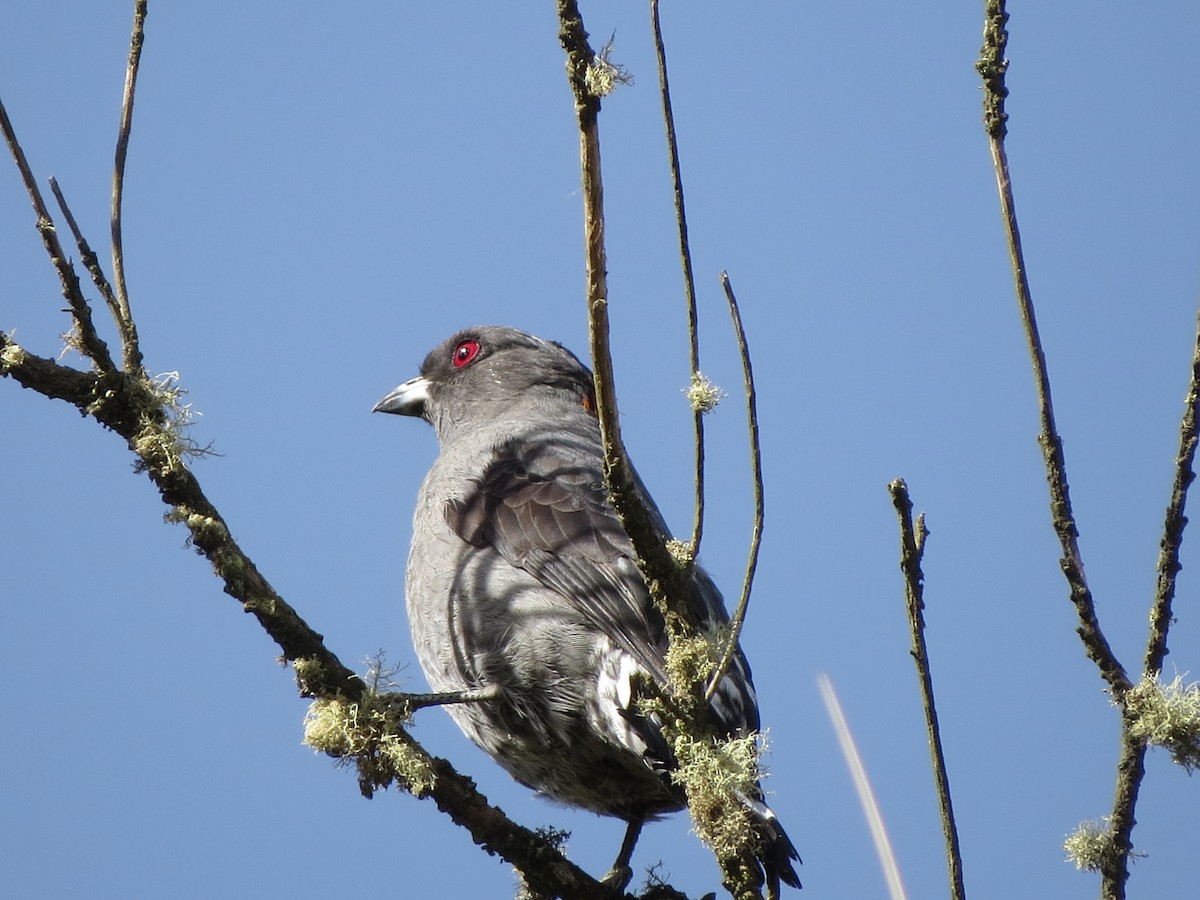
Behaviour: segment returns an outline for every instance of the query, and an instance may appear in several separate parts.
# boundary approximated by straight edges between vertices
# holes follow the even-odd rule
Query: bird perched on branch
[[[504,326],[462,330],[428,353],[419,374],[380,399],[374,411],[421,417],[434,426],[441,451],[419,491],[406,579],[408,618],[417,655],[434,692],[474,692],[476,700],[446,707],[465,734],[520,782],[558,801],[625,820],[629,827],[612,874],[623,888],[629,877],[628,863],[642,823],[685,806],[685,791],[672,775],[681,764],[656,715],[638,703],[643,683],[668,693],[665,622],[651,601],[630,541],[611,505],[602,470],[602,449],[591,372],[565,347]],[[799,888],[796,850],[763,798],[753,771],[746,790],[737,790],[735,803],[753,829],[757,853],[770,893],[777,893],[780,881]],[[723,738],[752,738],[761,724],[749,668],[739,648],[707,706],[713,732]],[[706,572],[694,567],[688,600],[699,627],[714,630],[729,620],[720,594]],[[644,490],[644,499],[664,534],[662,518]]]

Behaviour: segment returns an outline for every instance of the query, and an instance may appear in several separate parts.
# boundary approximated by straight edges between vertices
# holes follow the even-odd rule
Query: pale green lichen
[[[695,832],[721,859],[738,856],[753,848],[758,838],[754,818],[741,798],[758,794],[759,763],[763,747],[759,735],[752,733],[744,736],[715,741],[694,739],[681,735],[674,738],[672,748],[679,765],[670,777],[685,789]]]
[[[605,97],[612,93],[618,84],[628,85],[633,83],[633,77],[627,69],[611,61],[611,56],[615,43],[615,34],[594,57],[585,74],[585,83],[588,90],[597,97]]]
[[[692,374],[689,386],[684,392],[693,411],[703,414],[711,414],[726,395],[725,391],[716,385],[701,372],[697,371]]]
[[[683,569],[695,562],[690,542],[680,540],[671,538],[665,542],[665,546],[668,553],[677,567]]]
[[[1098,871],[1111,859],[1115,852],[1114,839],[1108,817],[1098,820],[1088,820],[1081,823],[1074,832],[1067,836],[1062,845],[1069,861],[1074,863],[1077,869],[1088,871]]]
[[[213,454],[211,447],[200,447],[185,432],[200,414],[181,400],[187,392],[179,386],[180,374],[173,371],[146,378],[141,383],[144,393],[143,408],[139,410],[140,428],[131,441],[132,447],[145,466],[167,472],[177,471],[184,468],[187,459]],[[97,408],[106,398],[102,398],[92,405]],[[87,412],[95,412],[90,406]]]
[[[406,719],[401,705],[388,702],[387,696],[368,692],[360,702],[351,702],[343,698],[319,698],[312,703],[305,718],[303,743],[346,764],[353,763],[357,769],[360,788],[365,796],[371,797],[376,790],[393,784],[420,797],[434,787],[435,776],[427,756],[402,737],[402,727]]]
[[[63,341],[63,346],[57,357],[60,362],[68,353],[75,352],[80,356],[85,358],[87,357],[78,323],[75,323],[69,331],[60,334],[60,337]]]
[[[687,635],[676,633],[671,635],[665,659],[665,668],[675,693],[682,696],[692,693],[695,688],[704,686],[719,662],[721,646],[714,632]]]
[[[28,358],[28,353],[20,346],[12,342],[8,335],[5,335],[4,345],[0,352],[0,372],[6,372],[11,368],[15,368],[24,364]]]
[[[320,684],[324,681],[325,673],[324,665],[317,659],[313,657],[300,657],[291,662],[298,688],[303,696],[311,697],[316,693],[315,686]]]
[[[1123,701],[1125,710],[1131,719],[1131,734],[1151,745],[1166,748],[1175,763],[1183,767],[1189,774],[1200,767],[1200,683],[1183,684],[1183,676],[1177,675],[1173,681],[1164,684],[1157,675],[1144,675],[1141,681],[1124,694]]]

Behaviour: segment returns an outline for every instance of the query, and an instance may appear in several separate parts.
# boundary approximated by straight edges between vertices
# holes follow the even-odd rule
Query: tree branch
[[[756,391],[748,345],[738,305],[728,274],[722,271],[721,281],[728,303],[742,362],[747,409],[747,418],[751,455],[755,511],[748,559],[739,600],[732,617],[729,638],[720,662],[709,681],[705,696],[707,700],[712,697],[721,679],[731,663],[739,642],[747,611],[758,560],[764,520],[764,497],[761,452],[757,415]]]
[[[641,497],[621,436],[610,344],[604,232],[603,190],[598,125],[600,98],[589,84],[588,73],[596,59],[575,0],[557,0],[560,42],[566,52],[568,79],[573,92],[580,135],[580,145],[590,349],[593,362],[597,409],[604,448],[604,468],[613,504],[634,546],[644,578],[656,599],[684,597],[685,573],[668,552],[664,539]],[[677,609],[684,610],[686,605],[680,602]]]
[[[1171,497],[1166,512],[1157,570],[1156,593],[1151,612],[1151,623],[1143,669],[1148,675],[1161,672],[1164,659],[1168,653],[1167,638],[1172,618],[1172,607],[1176,584],[1176,577],[1181,568],[1179,555],[1187,519],[1184,513],[1188,489],[1195,478],[1193,466],[1200,427],[1198,412],[1200,405],[1200,318],[1198,318],[1191,370],[1191,376],[1180,429],[1180,437]]]
[[[1108,644],[1097,619],[1093,598],[1086,579],[1078,542],[1078,531],[1071,506],[1062,441],[1056,427],[1047,366],[1038,330],[1022,248],[1004,143],[1007,119],[1003,104],[1008,92],[1004,80],[1008,62],[1004,55],[1008,35],[1005,27],[1008,17],[1003,0],[987,0],[983,47],[976,67],[985,81],[984,120],[994,165],[1020,313],[1033,366],[1041,421],[1040,443],[1043,453],[1049,486],[1053,526],[1064,552],[1060,564],[1070,587],[1070,598],[1075,607],[1080,624],[1077,630],[1087,652],[1117,697],[1132,687],[1129,678]]]
[[[281,649],[281,659],[294,663],[302,696],[343,699],[351,703],[363,703],[370,687],[325,646],[322,638],[273,589],[232,537],[225,522],[205,496],[196,478],[182,463],[182,451],[166,425],[167,417],[155,408],[144,379],[119,372],[109,375],[83,372],[29,353],[0,331],[0,374],[48,397],[66,401],[124,438],[172,511],[167,517],[188,527],[192,544],[211,562],[227,593],[240,602]],[[456,823],[468,829],[476,843],[520,869],[531,885],[552,895],[581,900],[611,899],[611,892],[572,863],[542,837],[510,820],[445,760],[430,756],[404,729],[397,729],[397,736],[436,776],[428,795]],[[416,695],[414,705],[424,705],[425,695]],[[398,700],[406,703],[409,696],[400,694]]]
[[[658,0],[651,0],[650,6],[664,124],[674,191],[674,202],[679,239],[680,257],[684,282],[689,332],[689,353],[692,384],[700,377],[697,303],[679,156],[673,115],[665,50],[660,21]],[[705,449],[703,416],[707,410],[693,401],[694,459],[694,476],[695,492],[693,529],[690,544],[690,554],[693,562],[698,557],[702,538],[705,507]]]
[[[905,577],[906,607],[912,639],[911,654],[916,665],[920,683],[931,757],[937,789],[945,844],[952,900],[965,900],[962,860],[934,697],[931,669],[924,633],[923,575],[921,565],[927,531],[922,513],[913,524],[912,507],[906,483],[899,478],[888,485],[900,523],[901,549],[900,567]]]
[[[37,218],[36,227],[42,239],[43,245],[58,276],[62,293],[68,304],[78,332],[78,342],[81,353],[93,361],[100,372],[113,372],[116,368],[106,344],[99,336],[95,328],[91,311],[82,293],[79,280],[61,245],[54,225],[2,101],[0,101],[0,128],[28,193]]]
[[[142,362],[136,327],[131,314],[125,276],[122,225],[125,167],[131,128],[134,97],[144,38],[144,24],[148,8],[148,0],[135,0],[133,22],[118,136],[115,152],[113,181],[111,225],[112,260],[119,314],[115,318],[122,339],[124,369],[128,372],[140,371]]]
[[[1061,564],[1080,625],[1077,629],[1087,654],[1098,667],[1122,713],[1121,747],[1111,827],[1111,852],[1105,853],[1101,866],[1103,900],[1124,900],[1128,877],[1136,801],[1144,773],[1145,741],[1132,736],[1132,718],[1123,701],[1132,686],[1126,671],[1114,655],[1100,627],[1085,575],[1078,543],[1078,533],[1070,502],[1062,442],[1056,428],[1051,399],[1049,376],[1037,327],[1022,248],[1004,142],[1007,130],[1005,73],[1009,62],[1004,55],[1008,37],[1006,26],[1008,18],[1004,0],[985,0],[984,44],[976,67],[984,82],[984,121],[994,165],[1019,306],[1034,371],[1042,428],[1039,438],[1047,471],[1053,524],[1063,550]],[[1170,600],[1162,593],[1167,586],[1173,590],[1173,571],[1166,586],[1160,576],[1160,599],[1152,612],[1152,627],[1147,659],[1165,654],[1166,624],[1155,619],[1165,609],[1169,615]],[[1164,546],[1165,559],[1160,556],[1160,567],[1178,563]],[[1171,508],[1168,512],[1167,541],[1172,535]],[[1177,494],[1181,517],[1183,494]]]
[[[121,323],[121,312],[111,285],[100,266],[97,256],[84,237],[62,192],[56,179],[52,176],[49,181],[54,196],[80,251],[82,263],[88,270],[94,284],[104,300],[115,322]]]

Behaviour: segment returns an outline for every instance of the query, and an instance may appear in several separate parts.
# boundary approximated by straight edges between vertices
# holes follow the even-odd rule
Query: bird
[[[608,496],[591,371],[566,347],[505,325],[462,329],[430,351],[416,375],[385,395],[372,411],[421,418],[435,429],[440,451],[419,490],[405,580],[406,606],[416,656],[433,691],[471,695],[472,701],[445,706],[462,731],[518,781],[555,801],[626,821],[625,839],[609,877],[623,890],[632,874],[628,864],[643,823],[685,807],[687,797],[669,775],[677,765],[657,719],[637,707],[639,678],[668,690],[666,630],[637,565],[635,552]],[[760,719],[750,668],[739,646],[708,705],[715,732],[729,738],[758,732]],[[758,858],[770,895],[777,896],[780,882],[799,889],[796,849],[758,789],[741,797],[756,825]],[[691,575],[689,605],[703,628],[729,621],[721,595],[710,576],[697,564]],[[635,472],[635,482],[662,535],[666,524]]]

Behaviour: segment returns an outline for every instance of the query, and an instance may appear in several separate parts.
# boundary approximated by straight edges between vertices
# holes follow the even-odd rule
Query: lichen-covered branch
[[[349,705],[362,704],[370,691],[367,684],[324,645],[323,639],[275,591],[232,537],[226,524],[183,461],[186,454],[146,379],[119,372],[105,375],[80,371],[29,353],[0,332],[0,375],[53,399],[64,400],[124,438],[170,508],[169,518],[188,528],[192,545],[210,561],[227,594],[241,602],[280,648],[282,659],[293,663],[302,695]],[[477,843],[520,869],[529,880],[549,893],[566,898],[598,898],[611,896],[600,884],[570,862],[541,836],[511,821],[446,761],[431,757],[402,728],[390,733],[394,741],[432,774],[432,784],[423,792],[457,823],[468,829]]]

